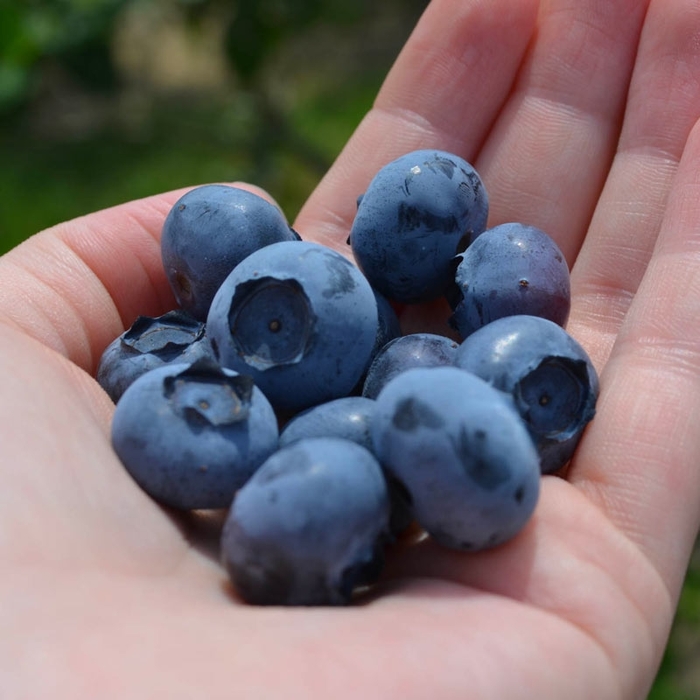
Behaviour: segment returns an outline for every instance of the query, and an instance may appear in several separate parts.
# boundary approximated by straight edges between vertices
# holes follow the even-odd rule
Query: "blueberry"
[[[350,440],[373,452],[371,426],[377,403],[372,399],[356,396],[349,396],[322,403],[299,414],[289,421],[280,434],[280,447],[284,447],[305,438],[316,437],[337,437]],[[385,473],[391,506],[390,527],[391,534],[397,535],[407,528],[413,520],[409,502],[402,488],[389,473]]]
[[[376,338],[378,325],[377,304],[369,283],[352,263],[332,249],[310,242],[283,242],[270,245],[251,254],[232,271],[215,296],[207,321],[207,332],[218,360],[225,366],[250,375],[278,410],[294,412],[350,393],[365,370]]]
[[[374,289],[378,313],[378,330],[372,355],[374,356],[388,343],[396,338],[400,337],[402,333],[399,319],[392,305],[385,297]]]
[[[507,223],[484,231],[456,260],[455,282],[446,293],[454,312],[450,322],[463,338],[489,322],[508,315],[523,314],[541,316],[564,326],[570,310],[570,280],[568,266],[560,249],[549,235],[537,228],[519,223]]]
[[[405,335],[395,339],[385,345],[375,357],[367,373],[362,393],[366,398],[376,398],[385,384],[396,375],[410,368],[453,365],[455,358],[458,343],[447,337],[430,333],[416,333]]]
[[[485,229],[488,211],[488,199],[480,177],[470,164],[454,154],[436,150],[419,150],[404,155],[386,165],[375,175],[358,204],[349,239],[356,261],[375,288],[391,300],[408,303],[422,302],[440,298],[451,278],[453,258]]]
[[[97,381],[116,403],[129,385],[137,378],[146,372],[169,363],[179,362],[192,363],[201,358],[209,357],[213,360],[213,353],[205,332],[205,325],[181,310],[174,310],[158,317],[139,316],[130,328],[109,344],[101,356],[96,375]]]
[[[530,435],[508,397],[475,375],[455,367],[412,368],[390,380],[377,398],[377,407],[372,431],[375,451],[380,461],[404,486],[409,495],[416,520],[439,544],[455,549],[478,550],[498,545],[514,537],[524,526],[534,511],[538,499],[540,476],[538,455]]]
[[[348,396],[322,403],[306,410],[292,418],[285,426],[280,435],[280,448],[307,437],[338,437],[350,440],[370,450],[372,449],[372,442],[370,427],[376,404],[372,399],[356,396]]]
[[[383,561],[383,545],[387,528],[389,508],[386,486],[379,464],[369,451],[354,442],[337,438],[306,438],[284,448],[272,455],[235,496],[222,535],[222,558],[238,593],[247,603],[267,605],[336,605],[348,603],[356,588],[372,583],[380,572]]]
[[[593,418],[599,389],[598,377],[589,357],[581,345],[556,323],[540,317],[521,315],[502,318],[487,325],[470,335],[459,347],[455,361],[457,365],[478,375],[495,387],[512,395],[516,406],[535,441],[541,456],[542,473],[550,473],[558,470],[570,460],[586,425]]]
[[[373,360],[386,344],[402,335],[400,322],[395,310],[389,301],[374,289],[375,299],[377,304],[378,320],[378,327],[374,344],[365,369],[357,384],[350,394],[357,395],[361,394],[366,377],[367,372]]]
[[[272,408],[262,392],[254,386],[251,378],[222,368],[209,359],[190,364],[178,363],[157,368],[141,376],[128,387],[117,404],[112,423],[112,445],[127,470],[144,491],[163,504],[178,509],[228,508],[235,493],[260,465],[278,446],[278,431],[276,418]]]
[[[297,240],[298,236],[290,227],[280,210],[262,197],[240,188],[223,185],[204,185],[189,191],[176,202],[167,216],[162,229],[161,250],[164,269],[179,305],[198,319],[205,320],[212,300],[218,288],[233,267],[253,251],[275,242]]]

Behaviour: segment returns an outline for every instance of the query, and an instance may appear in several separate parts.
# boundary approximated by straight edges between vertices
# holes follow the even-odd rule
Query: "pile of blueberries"
[[[569,268],[554,240],[538,228],[518,222],[487,228],[488,197],[477,171],[461,157],[441,151],[420,150],[403,155],[380,170],[359,199],[348,242],[356,263],[331,248],[302,240],[277,207],[245,189],[211,184],[190,190],[175,203],[163,224],[162,262],[180,308],[156,318],[143,316],[105,349],[96,378],[116,403],[112,427],[112,447],[134,480],[157,502],[178,510],[227,509],[220,554],[239,597],[254,605],[345,605],[380,576],[387,548],[408,530],[419,528],[441,546],[474,552],[509,541],[523,528],[536,507],[542,474],[562,471],[595,411],[599,380],[585,350],[564,329],[570,309]],[[444,298],[453,311],[443,335],[426,332],[402,334],[396,309]]]

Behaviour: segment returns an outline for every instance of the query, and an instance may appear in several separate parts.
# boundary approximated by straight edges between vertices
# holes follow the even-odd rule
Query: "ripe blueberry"
[[[220,367],[210,360],[201,360],[191,365],[178,363],[157,368],[141,376],[128,387],[116,405],[112,425],[112,446],[127,470],[143,490],[163,504],[179,509],[228,508],[236,491],[278,446],[278,431],[276,417],[271,406],[261,391],[254,386],[251,378]]]
[[[570,306],[570,288],[569,269],[561,251],[550,236],[538,228],[517,223],[507,223],[487,230],[475,240],[471,246],[456,258],[455,284],[448,288],[447,295],[454,312],[450,322],[463,338],[487,323],[507,315],[526,314],[545,317],[563,326],[568,318]]]
[[[385,384],[398,374],[410,368],[453,365],[458,344],[448,337],[430,333],[414,333],[399,337],[386,344],[377,354],[371,364],[366,376],[362,392],[363,396],[370,398],[376,398]]]
[[[470,164],[454,154],[436,150],[419,150],[404,155],[386,165],[375,175],[358,204],[349,239],[356,261],[375,288],[391,300],[408,303],[422,302],[441,297],[450,280],[453,258],[484,230],[488,213],[488,199],[480,177]]]
[[[386,485],[379,465],[370,452],[356,443],[338,438],[306,438],[281,449],[270,457],[236,495],[226,521],[222,537],[222,558],[237,592],[248,603],[268,605],[336,605],[348,603],[356,587],[372,583],[379,573],[383,562],[383,546],[388,526],[389,506]]]
[[[213,297],[222,282],[235,265],[252,252],[273,242],[297,240],[298,236],[289,226],[284,216],[278,208],[263,198],[244,189],[223,185],[204,185],[187,192],[173,206],[164,223],[161,240],[161,250],[164,269],[179,305],[200,320],[205,320]]]
[[[377,403],[371,399],[358,396],[350,396],[337,399],[317,405],[297,415],[288,422],[280,434],[280,447],[286,446],[305,438],[314,437],[338,437],[353,441],[373,452],[371,429]],[[391,533],[398,535],[410,525],[413,519],[409,504],[404,491],[389,472],[385,472],[391,505],[390,528]]]
[[[571,458],[586,425],[594,416],[599,387],[597,374],[585,350],[559,325],[542,317],[519,315],[496,320],[471,334],[458,348],[455,361],[456,365],[476,374],[497,388],[511,395],[537,446],[541,459],[542,473],[551,473],[563,467]]]
[[[416,520],[437,542],[447,547],[466,550],[478,550],[498,545],[514,537],[530,518],[538,499],[540,475],[538,454],[527,430],[508,397],[475,375],[455,367],[413,368],[398,375],[387,384],[378,396],[373,432],[375,452],[381,462],[404,486],[409,495]]]
[[[137,378],[148,371],[169,363],[178,362],[192,363],[199,359],[207,357],[213,359],[213,353],[205,332],[205,325],[181,310],[175,310],[158,317],[139,316],[130,328],[109,344],[101,356],[96,375],[97,381],[116,403],[129,385]]]
[[[356,267],[336,251],[318,244],[306,242],[283,242],[270,245],[251,254],[232,271],[215,296],[207,321],[207,331],[217,358],[223,365],[252,376],[255,382],[278,410],[294,412],[350,393],[366,369],[377,336],[378,318],[375,296],[368,282]]]

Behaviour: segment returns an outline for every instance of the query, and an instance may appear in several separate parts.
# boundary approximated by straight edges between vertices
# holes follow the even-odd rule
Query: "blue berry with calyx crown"
[[[162,230],[161,251],[164,270],[179,305],[199,320],[205,320],[212,300],[218,288],[234,266],[255,250],[275,242],[298,240],[299,236],[288,224],[285,217],[277,207],[262,197],[244,189],[227,185],[213,184],[194,188],[179,198],[166,217]]]
[[[115,408],[111,434],[113,448],[127,470],[143,490],[162,504],[182,510],[227,508],[235,493],[279,446],[277,420],[271,405],[249,377],[220,367],[211,360],[200,360],[192,364],[178,363],[154,369],[135,380],[124,393]]]
[[[379,394],[372,432],[375,452],[382,465],[404,486],[417,521],[436,542],[447,547],[464,550],[479,550],[496,546],[509,540],[522,530],[534,511],[538,499],[540,484],[539,457],[528,431],[508,396],[475,375],[455,367],[411,368],[391,380]]]
[[[222,558],[237,592],[247,603],[265,605],[341,605],[349,602],[357,588],[373,583],[381,571],[389,517],[389,503],[386,485],[378,462],[368,450],[353,442],[339,438],[305,438],[281,449],[270,457],[235,496],[224,527],[221,544]]]
[[[599,388],[598,376],[585,349],[559,325],[541,317],[518,315],[496,320],[471,334],[458,348],[455,362],[457,366],[472,372],[513,397],[514,403],[533,437],[541,457],[541,469],[543,473],[551,473],[563,468],[572,456],[586,426],[594,417]]]
[[[438,150],[417,150],[401,156],[380,169],[359,201],[348,241],[358,264],[373,286],[390,300],[407,303],[425,302],[442,296],[452,276],[452,259],[485,230],[488,213],[488,198],[480,177],[471,164],[454,154]]]
[[[568,318],[570,307],[570,276],[568,266],[561,251],[553,239],[539,228],[519,223],[507,223],[486,230],[455,261],[454,284],[448,288],[446,295],[454,312],[449,322],[464,338],[484,325],[501,317],[518,314],[541,316],[563,326]]]
[[[213,359],[213,353],[205,332],[205,324],[181,310],[174,310],[157,317],[139,316],[129,328],[107,346],[100,359],[96,374],[97,381],[112,399],[116,403],[126,389],[133,381],[146,372],[169,363],[180,362],[191,363],[203,358]]]
[[[377,303],[372,288],[356,266],[339,253],[325,246],[308,242],[283,242],[270,245],[251,254],[231,272],[215,296],[207,319],[207,332],[216,356],[222,365],[251,376],[277,410],[293,412],[349,394],[365,371],[374,346],[378,327]]]

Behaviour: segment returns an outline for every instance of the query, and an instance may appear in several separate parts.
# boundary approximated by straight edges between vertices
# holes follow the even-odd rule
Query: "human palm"
[[[161,268],[158,238],[164,215],[180,193],[146,199],[82,218],[40,234],[0,259],[1,454],[0,537],[3,571],[0,581],[0,686],[11,698],[312,698],[629,699],[645,697],[660,659],[697,529],[700,509],[700,434],[693,421],[700,407],[700,131],[694,127],[700,113],[700,8],[691,0],[635,1],[433,0],[388,77],[375,105],[301,212],[295,226],[304,237],[344,249],[356,198],[380,165],[408,150],[427,146],[454,151],[476,165],[491,196],[491,224],[518,219],[550,231],[573,266],[570,332],[586,347],[602,376],[599,406],[564,480],[546,475],[535,517],[517,539],[489,552],[466,554],[440,549],[427,539],[396,546],[375,596],[348,608],[256,608],[237,601],[217,560],[218,515],[175,517],[144,496],[121,467],[108,444],[111,404],[92,378],[101,350],[140,314],[163,314],[174,302]],[[405,328],[444,328],[441,307],[406,310]]]

